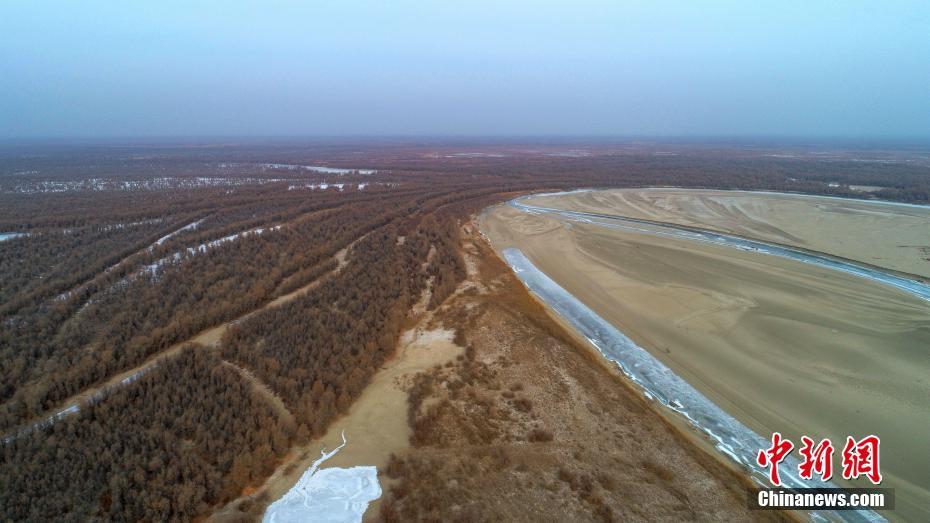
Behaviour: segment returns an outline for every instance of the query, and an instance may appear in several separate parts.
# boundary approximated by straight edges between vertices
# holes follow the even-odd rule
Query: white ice
[[[355,169],[328,167],[324,166],[306,165],[282,164],[271,163],[261,165],[265,169],[303,170],[327,174],[332,174],[341,175],[355,173],[362,175],[371,175],[377,173],[377,170],[369,169]]]
[[[377,468],[373,466],[359,466],[347,468],[339,468],[335,467],[319,469],[321,464],[333,456],[346,445],[345,433],[342,434],[343,444],[328,453],[321,451],[321,455],[287,493],[268,507],[263,518],[264,523],[314,522],[334,523],[360,522],[369,503],[382,495],[377,476]]]
[[[28,233],[23,233],[12,232],[8,233],[0,233],[0,242],[22,236],[26,236],[27,234]]]

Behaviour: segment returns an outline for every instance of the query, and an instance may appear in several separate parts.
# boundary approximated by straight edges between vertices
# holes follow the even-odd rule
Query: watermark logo
[[[783,439],[781,433],[775,432],[772,437],[772,446],[768,449],[760,449],[757,458],[757,463],[762,467],[769,467],[769,473],[770,481],[776,486],[781,486],[781,482],[779,474],[779,466],[784,459],[789,455],[795,445],[789,440]]]
[[[804,459],[799,466],[799,474],[802,479],[812,479],[815,472],[817,473],[823,481],[827,481],[833,477],[833,461],[834,448],[830,439],[823,439],[814,448],[814,440],[806,436],[802,436],[802,445],[800,452]]]
[[[882,479],[879,456],[880,450],[880,440],[878,436],[870,435],[858,440],[849,435],[841,453],[842,477],[849,480],[865,476],[875,485],[881,484]],[[803,479],[813,479],[815,474],[823,481],[829,481],[833,476],[833,459],[835,450],[830,438],[820,440],[816,445],[813,439],[805,435],[801,439],[802,445],[799,449],[802,459],[798,467],[798,474]],[[768,468],[770,483],[779,488],[782,484],[778,468],[795,447],[794,443],[775,431],[772,436],[770,448],[760,449],[756,459],[759,466]]]
[[[843,479],[855,479],[864,474],[873,484],[878,485],[882,480],[879,464],[879,453],[880,441],[877,436],[871,435],[856,442],[852,437],[847,437],[847,441],[843,451]]]
[[[894,510],[894,489],[886,488],[803,488],[799,489],[785,488],[761,488],[749,490],[748,501],[748,508],[752,510],[841,510]]]

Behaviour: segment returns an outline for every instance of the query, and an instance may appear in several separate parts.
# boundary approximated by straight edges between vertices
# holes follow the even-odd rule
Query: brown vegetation
[[[500,159],[444,159],[422,149],[367,144],[361,157],[342,147],[218,148],[166,150],[141,163],[107,149],[38,155],[34,161],[0,155],[0,169],[35,169],[43,174],[0,178],[0,231],[28,232],[0,246],[0,429],[4,433],[47,416],[66,399],[96,387],[204,330],[240,318],[332,271],[337,253],[349,251],[344,268],[286,303],[251,314],[227,333],[216,350],[198,347],[165,360],[135,381],[115,388],[76,414],[0,446],[0,506],[5,517],[16,520],[188,520],[201,516],[260,483],[294,446],[321,432],[352,403],[394,349],[408,310],[429,286],[429,307],[456,329],[455,343],[468,348],[460,361],[417,379],[409,409],[415,450],[398,456],[387,471],[396,479],[384,505],[384,519],[642,519],[653,514],[670,519],[740,519],[733,493],[740,481],[675,435],[639,398],[586,359],[487,251],[480,251],[481,272],[468,290],[452,295],[469,268],[462,256],[459,224],[488,205],[526,192],[590,186],[672,185],[833,192],[826,180],[888,187],[901,199],[919,198],[927,179],[918,167],[868,168],[850,163],[784,162],[689,153],[673,159],[625,153],[623,147],[576,160],[524,154]],[[322,154],[338,166],[360,161],[382,171],[366,190],[288,190],[290,181],[321,181],[322,175],[255,168],[267,162],[314,162]],[[172,186],[159,190],[79,190],[56,193],[9,192],[82,177],[106,177],[110,188],[158,177],[172,177]],[[220,169],[228,185],[200,187],[197,178]],[[192,253],[202,244],[259,228],[266,230]],[[695,497],[696,485],[717,485],[717,493],[703,501]],[[268,402],[275,395],[294,416],[294,425]],[[142,268],[169,259],[153,272]],[[471,236],[471,250],[482,243]]]
[[[565,521],[692,520],[736,521],[784,519],[782,513],[749,513],[745,507],[745,481],[694,446],[688,438],[666,422],[642,396],[555,323],[481,240],[470,238],[471,248],[481,250],[476,259],[481,287],[459,295],[438,311],[437,320],[454,329],[470,350],[453,365],[419,375],[409,394],[412,448],[393,457],[384,471],[390,486],[377,517],[384,521]]]
[[[246,486],[269,472],[270,465],[288,449],[293,427],[279,421],[269,406],[251,394],[249,385],[211,353],[193,347],[164,362],[127,387],[114,391],[106,400],[84,409],[80,414],[54,423],[48,430],[18,439],[0,448],[0,503],[4,517],[19,521],[86,520],[158,521],[189,520],[216,502],[234,497]]]

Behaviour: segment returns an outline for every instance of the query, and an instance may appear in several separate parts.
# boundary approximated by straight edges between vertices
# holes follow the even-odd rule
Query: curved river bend
[[[902,276],[863,264],[827,255],[815,253],[791,247],[704,230],[607,214],[565,210],[532,205],[524,202],[527,197],[521,197],[508,202],[511,206],[521,211],[536,214],[556,214],[568,220],[639,233],[676,239],[706,243],[780,257],[845,273],[898,289],[930,303],[930,283]]]
[[[519,249],[509,248],[503,250],[503,256],[526,287],[589,341],[605,358],[616,363],[625,375],[643,389],[645,395],[683,416],[694,426],[710,437],[716,448],[749,471],[752,478],[762,486],[767,486],[767,471],[756,464],[756,455],[759,449],[768,447],[770,442],[727,413],[657,359],[580,301],[541,271]],[[556,214],[573,221],[647,234],[708,243],[785,258],[842,272],[890,286],[926,301],[930,301],[930,285],[850,261],[793,248],[724,234],[611,215],[540,207],[525,203],[526,196],[508,202],[513,207],[527,213]],[[797,474],[798,460],[790,455],[780,470],[785,487],[837,487],[829,482],[802,480]],[[879,513],[867,510],[811,513],[813,520],[866,521],[886,521]]]

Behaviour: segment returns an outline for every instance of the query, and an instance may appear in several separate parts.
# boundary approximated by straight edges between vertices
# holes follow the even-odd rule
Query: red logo
[[[760,450],[757,457],[757,462],[761,467],[770,466],[770,480],[776,487],[781,485],[778,469],[779,464],[784,460],[794,447],[794,444],[790,441],[782,438],[781,433],[775,432],[772,437],[772,446],[767,450]]]
[[[806,436],[802,436],[802,445],[800,452],[804,458],[803,462],[798,467],[800,477],[804,479],[812,479],[814,471],[820,475],[820,479],[827,481],[832,477],[833,473],[832,459],[834,451],[834,447],[829,439],[823,439],[814,449],[814,441],[810,438]]]
[[[842,459],[843,467],[842,474],[845,479],[852,479],[857,478],[861,475],[865,475],[874,484],[879,484],[882,479],[879,467],[879,449],[880,441],[877,436],[871,435],[861,439],[857,442],[852,437],[848,437],[842,453]]]
[[[869,435],[857,441],[849,435],[842,451],[842,478],[849,480],[864,476],[877,486],[882,480],[879,462],[880,438],[874,435]],[[823,482],[830,480],[833,475],[833,463],[834,447],[830,439],[823,439],[815,445],[814,439],[802,435],[802,446],[798,449],[803,459],[798,466],[799,476],[803,479],[813,479],[815,472]],[[780,433],[776,432],[772,436],[772,445],[767,449],[761,449],[757,456],[757,463],[762,467],[769,467],[769,476],[773,485],[782,486],[778,469],[779,465],[790,453],[794,447],[793,442],[782,437]]]

